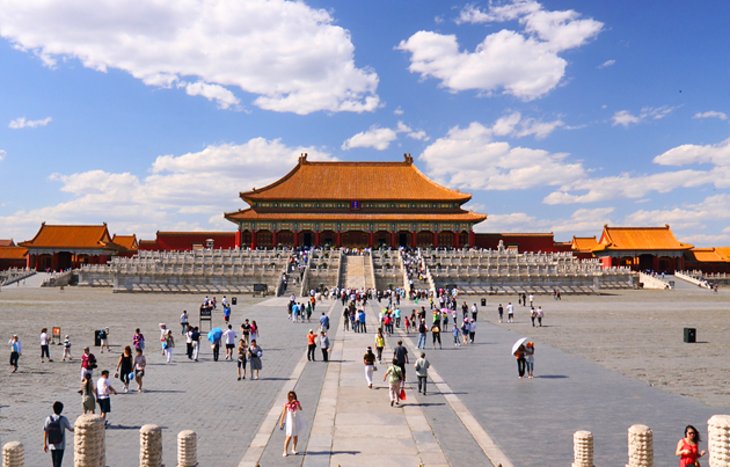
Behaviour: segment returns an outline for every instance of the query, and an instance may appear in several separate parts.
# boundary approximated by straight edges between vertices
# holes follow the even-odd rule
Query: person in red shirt
[[[307,355],[308,361],[316,361],[315,357],[316,341],[317,336],[312,328],[307,335],[308,351]]]
[[[682,467],[699,465],[697,460],[706,454],[706,450],[699,451],[700,434],[695,427],[691,425],[687,425],[684,432],[685,434],[684,438],[680,439],[677,445],[675,455],[680,457],[679,467]]]

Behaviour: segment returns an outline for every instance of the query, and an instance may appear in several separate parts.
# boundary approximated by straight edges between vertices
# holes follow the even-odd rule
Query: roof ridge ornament
[[[308,153],[300,153],[299,159],[299,163],[300,165],[306,163],[307,161],[307,159]]]
[[[411,154],[409,153],[404,153],[404,162],[408,165],[412,165],[413,163],[413,158]]]

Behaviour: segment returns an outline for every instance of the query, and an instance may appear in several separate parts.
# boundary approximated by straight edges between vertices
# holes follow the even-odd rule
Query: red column
[[[299,231],[294,231],[293,234],[293,239],[294,247],[298,247],[299,245]]]
[[[52,256],[51,263],[51,269],[52,271],[56,271],[58,267],[58,253],[54,253]]]
[[[237,248],[241,248],[242,233],[240,229],[240,228],[236,231],[235,235],[234,246]]]
[[[397,242],[397,232],[390,232],[390,240],[391,248],[395,249],[398,247]]]
[[[468,234],[469,242],[469,247],[474,247],[475,245],[475,232],[472,230],[470,230]]]
[[[416,248],[417,246],[417,233],[415,232],[410,232],[411,236],[411,244],[412,248]]]
[[[253,230],[251,232],[251,238],[250,249],[253,250],[256,248],[256,232],[257,231]]]
[[[439,232],[435,231],[433,233],[433,246],[434,248],[438,248],[439,244],[439,240],[438,233]]]
[[[336,247],[338,247],[338,248],[342,246],[341,241],[341,233],[342,232],[338,231],[336,233],[336,238],[335,243],[336,241]]]
[[[460,248],[460,232],[456,231],[458,232],[454,232],[454,236],[453,245],[454,248]]]
[[[685,270],[685,261],[683,256],[682,256],[675,259],[675,270]]]
[[[276,230],[272,231],[272,246],[275,247],[277,246],[278,242],[278,232],[279,231]]]
[[[316,231],[314,235],[314,245],[317,247],[321,246],[320,245],[320,232],[318,231]]]
[[[652,267],[653,271],[658,271],[659,269],[659,257],[655,255],[652,259]]]
[[[370,232],[369,235],[369,246],[370,248],[374,248],[374,243],[375,241],[374,236],[374,232]]]

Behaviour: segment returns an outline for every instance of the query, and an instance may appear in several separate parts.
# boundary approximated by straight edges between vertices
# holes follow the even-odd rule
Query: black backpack
[[[92,355],[91,352],[88,357],[87,363],[88,369],[92,370],[97,368],[97,363],[96,358],[93,353]]]
[[[48,443],[53,444],[60,444],[63,440],[63,433],[60,421],[60,416],[54,419],[51,415],[50,420],[47,426],[46,430],[47,434]]]

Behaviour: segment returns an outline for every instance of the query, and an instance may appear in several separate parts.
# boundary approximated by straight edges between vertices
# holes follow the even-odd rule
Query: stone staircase
[[[375,287],[372,283],[372,262],[370,256],[343,256],[341,285],[346,288],[365,289]]]

